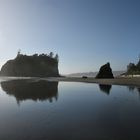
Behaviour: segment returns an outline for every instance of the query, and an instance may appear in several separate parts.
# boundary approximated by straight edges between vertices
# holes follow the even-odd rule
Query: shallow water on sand
[[[140,135],[139,131],[140,129],[140,88],[121,86],[102,85],[85,83],[67,82],[56,82],[38,81],[26,79],[21,79],[13,80],[13,79],[9,81],[5,80],[1,80],[0,97],[0,139],[5,140],[54,140],[58,139],[63,140],[89,140],[93,139],[100,140],[140,140]]]

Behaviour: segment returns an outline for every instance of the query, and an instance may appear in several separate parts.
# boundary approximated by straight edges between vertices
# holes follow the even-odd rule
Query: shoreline
[[[0,82],[4,81],[15,80],[23,80],[21,79],[32,80],[30,79],[37,81],[41,80],[45,80],[51,82],[76,82],[91,83],[95,84],[110,85],[115,85],[130,86],[140,87],[140,78],[138,77],[130,77],[132,78],[128,77],[119,77],[112,79],[100,79],[90,78],[92,77],[88,78],[84,78],[86,79],[79,77],[43,77],[45,78],[39,77],[0,77]]]
[[[52,82],[55,81],[60,82],[58,81],[65,82],[77,82],[92,83],[96,84],[111,85],[118,85],[129,86],[133,86],[140,87],[140,78],[125,78],[121,77],[112,79],[101,79],[89,78],[83,79],[85,78],[70,77],[59,77],[55,78],[51,77],[53,78],[41,78],[42,80],[44,79],[45,81],[45,79]]]

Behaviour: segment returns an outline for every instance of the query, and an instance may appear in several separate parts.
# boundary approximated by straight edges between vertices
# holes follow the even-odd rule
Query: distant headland
[[[57,54],[54,56],[53,52],[51,52],[48,54],[34,54],[30,56],[28,55],[24,55],[19,52],[21,51],[19,51],[15,59],[11,60],[9,60],[2,66],[0,74],[2,76],[15,76],[20,77],[18,76],[25,77],[59,77],[58,62],[59,61],[58,54]]]

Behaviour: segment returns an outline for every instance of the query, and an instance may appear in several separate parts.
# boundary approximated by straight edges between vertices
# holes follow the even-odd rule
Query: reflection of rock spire
[[[139,100],[140,98],[140,87],[138,87],[137,89],[139,96]]]
[[[108,94],[108,96],[112,87],[112,85],[107,85],[99,84],[99,87],[102,92],[103,90],[103,92]]]
[[[135,87],[133,86],[128,86],[129,91],[131,92],[135,90]]]
[[[140,87],[131,86],[127,86],[130,92],[134,92],[134,90],[137,90],[138,92],[139,100],[140,98]]]
[[[16,98],[18,106],[19,104],[20,106],[20,102],[24,100],[30,99],[34,101],[38,101],[39,100],[41,101],[46,100],[50,100],[48,101],[53,102],[53,99],[54,97],[56,101],[58,97],[58,82],[48,82],[44,80],[37,81],[29,80],[25,80],[21,79],[23,80],[16,80],[1,82],[1,86],[2,88],[7,94],[12,95]]]

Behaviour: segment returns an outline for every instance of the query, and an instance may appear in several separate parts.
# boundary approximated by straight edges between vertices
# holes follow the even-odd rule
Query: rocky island
[[[45,54],[39,54],[41,55],[35,54],[30,56],[28,55],[24,55],[19,52],[18,53],[15,59],[11,60],[9,60],[2,66],[0,74],[2,76],[9,76],[26,77],[57,77],[59,76],[58,63],[58,57],[57,53],[55,57],[53,57],[53,53],[51,51],[49,55]]]

